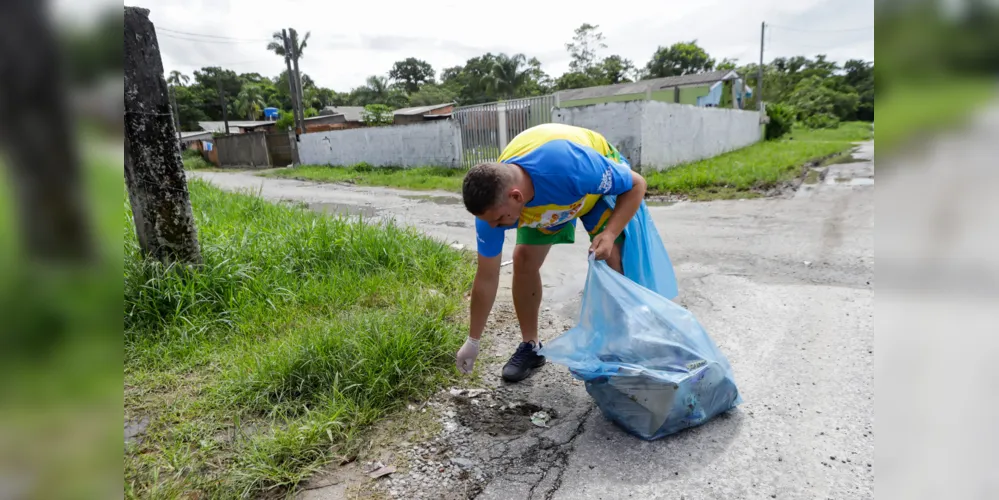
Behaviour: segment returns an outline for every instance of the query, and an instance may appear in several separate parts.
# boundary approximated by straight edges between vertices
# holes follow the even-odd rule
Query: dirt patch
[[[547,409],[534,404],[520,401],[506,403],[495,401],[484,401],[479,404],[471,404],[471,401],[455,398],[455,411],[457,415],[457,421],[462,425],[470,428],[474,431],[484,433],[493,436],[507,436],[521,434],[535,427],[531,420],[531,415],[537,412],[543,411],[549,414],[553,419],[557,417],[553,409]]]
[[[462,203],[462,199],[459,197],[424,195],[404,195],[402,198],[419,201],[426,201],[441,205],[456,205]]]

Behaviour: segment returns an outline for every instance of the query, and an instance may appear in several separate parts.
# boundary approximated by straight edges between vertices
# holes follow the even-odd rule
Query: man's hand
[[[479,348],[479,340],[468,337],[463,345],[456,354],[456,365],[459,371],[464,374],[469,374],[473,371],[475,360],[476,360]]]
[[[596,260],[606,260],[611,257],[617,235],[605,229],[605,230],[596,236],[591,243],[590,250],[593,253]]]

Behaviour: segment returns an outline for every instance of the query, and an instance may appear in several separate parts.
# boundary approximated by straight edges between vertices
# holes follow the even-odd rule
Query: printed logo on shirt
[[[611,189],[613,184],[612,177],[612,172],[610,168],[607,168],[603,174],[598,190],[602,193],[608,193]]]

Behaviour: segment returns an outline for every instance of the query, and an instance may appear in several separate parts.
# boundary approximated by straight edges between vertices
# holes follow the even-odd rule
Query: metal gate
[[[461,129],[462,145],[462,166],[467,169],[481,162],[496,161],[508,141],[524,130],[537,125],[551,122],[552,111],[557,105],[556,95],[549,95],[455,108],[451,118],[458,123]]]

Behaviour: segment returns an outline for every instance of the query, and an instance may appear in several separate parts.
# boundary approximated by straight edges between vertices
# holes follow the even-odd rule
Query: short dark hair
[[[472,215],[480,215],[497,204],[511,180],[509,166],[501,163],[480,163],[471,168],[465,175],[462,188],[463,201],[466,208]]]

